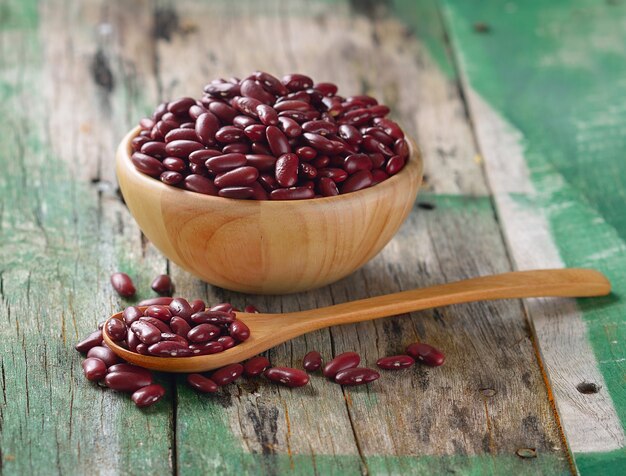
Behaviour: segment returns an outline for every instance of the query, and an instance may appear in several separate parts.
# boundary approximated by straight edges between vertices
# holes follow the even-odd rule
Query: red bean
[[[169,307],[170,312],[173,316],[177,316],[188,322],[192,313],[192,309],[188,301],[183,298],[177,297],[170,302]]]
[[[165,139],[166,144],[175,140],[181,140],[198,141],[199,138],[193,129],[185,128],[178,128],[170,131],[166,134]],[[165,158],[165,155],[160,156]]]
[[[425,343],[416,342],[409,345],[405,350],[407,354],[416,360],[433,367],[442,365],[445,361],[445,355],[437,349]]]
[[[300,123],[304,123],[305,122],[314,120],[320,117],[319,111],[314,110],[304,111],[300,111],[290,110],[288,111],[283,111],[279,113],[279,117],[287,117],[292,119]]]
[[[91,348],[101,345],[103,341],[101,329],[90,334],[84,339],[75,345],[75,349],[80,352],[84,353],[88,352]]]
[[[206,309],[206,305],[204,301],[200,299],[196,299],[190,303],[192,309],[192,313],[195,313],[203,311]]]
[[[390,176],[394,175],[400,171],[405,165],[405,161],[402,157],[398,155],[393,155],[395,156],[391,157],[387,163],[385,170],[388,175]]]
[[[270,362],[266,357],[262,356],[257,356],[250,359],[244,363],[244,369],[243,374],[248,377],[252,377],[257,376],[261,374],[270,366]]]
[[[307,132],[322,135],[336,134],[337,130],[337,125],[324,120],[312,120],[314,121],[309,121],[302,124],[302,129]]]
[[[281,83],[290,91],[297,91],[307,89],[313,87],[313,81],[310,77],[300,74],[290,74],[285,76],[281,79]]]
[[[403,132],[399,125],[393,121],[385,118],[386,119],[379,119],[374,122],[378,127],[381,127],[384,132],[396,140],[401,139],[405,137]]]
[[[126,326],[122,320],[116,319],[109,319],[106,323],[106,331],[108,335],[113,341],[118,342],[123,340],[126,338],[127,330]]]
[[[254,167],[260,171],[266,171],[273,170],[277,162],[277,158],[271,155],[261,154],[247,154],[245,157],[248,165]]]
[[[280,155],[276,163],[276,179],[279,184],[284,187],[290,187],[296,184],[298,177],[298,168],[299,164],[298,155],[291,153]]]
[[[245,127],[244,132],[247,138],[254,142],[257,141],[264,140],[265,136],[266,126],[262,124],[253,124]]]
[[[303,366],[306,371],[310,372],[314,372],[320,369],[322,363],[322,359],[321,354],[317,351],[310,351],[304,356],[303,361]]]
[[[215,97],[222,98],[227,98],[232,97],[240,93],[240,85],[235,83],[227,82],[212,82],[204,87],[204,91],[209,94]]]
[[[219,190],[218,195],[221,197],[235,199],[247,199],[253,196],[255,190],[251,187],[226,187]]]
[[[171,171],[165,171],[159,177],[162,182],[168,185],[175,185],[181,183],[183,180],[183,175],[177,172]]]
[[[119,360],[117,356],[110,348],[102,346],[95,346],[90,349],[87,354],[87,358],[97,358],[103,361],[107,366],[107,367],[116,364]]]
[[[229,303],[223,302],[225,303],[220,303],[213,306],[208,310],[213,311],[219,311],[227,313],[231,313],[233,311],[233,307],[231,303]]]
[[[153,384],[140,388],[133,393],[131,398],[137,407],[142,408],[150,406],[154,404],[160,400],[165,394],[165,388],[158,384]]]
[[[190,354],[190,352],[185,352],[185,350],[188,350],[188,346],[180,342],[172,340],[164,340],[149,346],[148,351],[151,355],[166,357],[172,357],[181,356],[181,354]]]
[[[314,89],[318,90],[323,96],[334,96],[337,92],[338,88],[335,84],[326,82],[321,82],[323,83],[318,83],[314,85]]]
[[[260,82],[267,90],[273,94],[282,96],[288,93],[288,89],[276,78],[268,73],[258,71],[253,74],[254,78]]]
[[[179,336],[186,337],[188,333],[191,329],[191,327],[187,321],[181,317],[177,316],[173,316],[169,324],[172,331]]]
[[[208,341],[210,342],[198,343],[189,344],[189,348],[191,352],[191,355],[206,355],[218,353],[222,352],[225,348],[223,343],[215,341]]]
[[[216,115],[208,111],[199,115],[195,124],[195,132],[197,136],[203,144],[209,146],[215,144],[215,133],[219,130],[220,124]]]
[[[235,314],[231,312],[222,311],[216,310],[210,310],[206,311],[202,311],[195,313],[191,315],[191,321],[197,324],[209,323],[217,325],[230,324],[235,320]]]
[[[151,379],[152,375],[150,371],[144,368],[139,366],[126,363],[120,363],[111,366],[107,368],[107,373],[122,372],[131,372],[141,374],[143,379]]]
[[[148,322],[141,319],[135,322],[131,325],[131,329],[137,336],[142,343],[149,345],[153,344],[159,341],[161,337],[161,330]]]
[[[251,145],[251,149],[252,153],[258,154],[271,155],[272,153],[268,145],[261,142],[253,142]]]
[[[305,161],[309,161],[313,159],[317,156],[317,151],[311,147],[309,146],[302,146],[304,147],[299,147],[296,151],[296,153],[301,160]]]
[[[146,375],[135,372],[121,372],[108,373],[104,380],[106,386],[114,390],[131,393],[141,388],[149,385],[153,382],[151,374]]]
[[[252,79],[247,79],[241,82],[240,89],[240,93],[244,96],[253,98],[263,103],[268,104],[272,104],[275,100],[273,95],[264,90],[260,83]]]
[[[368,155],[364,154],[352,154],[347,156],[344,160],[343,167],[345,171],[349,174],[353,174],[360,170],[371,170],[373,166],[372,162]]]
[[[388,157],[394,155],[393,151],[383,143],[379,141],[370,135],[364,135],[363,140],[361,146],[364,151],[369,152],[379,152]]]
[[[372,185],[373,181],[372,175],[369,170],[360,170],[354,174],[349,177],[342,186],[341,193],[348,193],[360,190],[368,187]]]
[[[137,352],[136,348],[141,342],[137,336],[132,330],[128,329],[126,340],[128,349],[133,352]]]
[[[307,132],[303,134],[304,139],[315,149],[319,152],[330,153],[335,153],[335,144],[327,138],[320,135]]]
[[[250,331],[247,325],[241,320],[235,319],[229,327],[229,335],[239,342],[242,342],[248,339],[250,335]]]
[[[336,183],[330,178],[323,177],[318,180],[318,190],[321,195],[325,197],[338,195],[339,193]]]
[[[151,140],[147,137],[142,136],[138,136],[134,138],[133,138],[131,142],[131,146],[134,153],[135,152],[140,151],[141,147],[146,143],[150,141]]]
[[[212,339],[220,334],[220,329],[212,324],[204,323],[196,326],[191,329],[188,333],[186,337],[190,342],[197,343],[201,343],[206,342]]]
[[[163,321],[167,322],[171,317],[171,313],[168,306],[164,305],[152,305],[148,307],[144,312],[144,316],[151,317]]]
[[[170,294],[172,291],[172,283],[171,278],[167,275],[161,274],[154,279],[151,284],[151,288],[156,292],[160,294]]]
[[[188,97],[184,97],[173,101],[169,103],[167,107],[167,111],[177,115],[183,114],[187,113],[190,107],[196,104],[195,99]]]
[[[276,125],[279,123],[279,117],[277,111],[272,107],[268,105],[264,104],[259,104],[255,110],[256,114],[263,125],[267,126]]]
[[[404,139],[398,139],[394,144],[394,153],[399,156],[406,160],[408,157],[410,152],[408,142]]]
[[[245,154],[235,153],[230,153],[213,157],[206,160],[205,164],[210,173],[220,173],[232,170],[239,167],[245,166],[247,162]]]
[[[141,153],[153,157],[161,159],[165,158],[168,155],[166,151],[166,144],[162,142],[158,141],[151,141],[144,144],[141,148]]]
[[[366,384],[378,379],[381,375],[373,369],[365,368],[356,368],[351,368],[343,370],[337,373],[334,379],[336,383],[347,386],[354,386]]]
[[[275,367],[268,369],[264,372],[264,376],[269,380],[275,383],[279,383],[289,387],[300,387],[306,385],[309,381],[309,375],[305,372],[299,369],[284,367]]]
[[[414,359],[408,355],[397,355],[393,356],[389,356],[378,359],[376,363],[378,367],[387,370],[391,370],[402,369],[410,367],[415,363]]]
[[[250,185],[253,191],[251,198],[255,200],[268,200],[269,196],[261,184],[257,181]]]
[[[379,169],[376,169],[372,171],[373,184],[377,184],[389,178],[389,175],[385,172],[384,171]]]
[[[244,312],[249,313],[260,313],[260,311],[253,305],[246,305],[244,309]]]
[[[191,118],[197,120],[204,113],[208,112],[208,110],[203,106],[197,105],[199,104],[194,104],[194,105],[190,107],[188,113]]]
[[[150,355],[148,349],[149,349],[149,345],[139,342],[141,343],[137,344],[135,351],[140,354],[145,355]]]
[[[188,374],[187,377],[187,381],[190,386],[199,391],[203,393],[213,393],[217,391],[219,387],[214,381],[200,374]]]
[[[302,133],[302,127],[294,120],[288,117],[279,117],[278,120],[281,129],[285,134],[288,138],[292,138],[299,137]]]
[[[286,136],[278,127],[274,126],[268,126],[266,130],[266,138],[270,148],[272,154],[278,157],[283,154],[290,153],[291,147]]]
[[[348,173],[342,169],[334,168],[326,168],[322,169],[318,169],[318,177],[326,177],[332,179],[335,183],[339,183],[344,181],[348,178]]]
[[[138,303],[138,306],[162,305],[168,305],[172,302],[173,298],[171,297],[160,297],[156,298],[151,298],[143,300]]]
[[[308,163],[301,163],[298,170],[298,174],[301,179],[307,180],[314,179],[317,175],[317,170],[315,167]]]
[[[231,143],[238,142],[245,138],[243,130],[235,126],[224,126],[217,131],[215,135],[216,140],[223,143]]]
[[[321,155],[317,157],[310,163],[317,169],[325,168],[329,165],[330,161],[330,158],[326,155]]]
[[[239,186],[245,186],[254,182],[258,177],[259,173],[256,168],[249,166],[243,166],[216,176],[214,183],[219,188]]]
[[[223,152],[215,149],[204,149],[202,150],[198,150],[191,153],[189,157],[189,162],[192,164],[200,164],[204,165],[209,158],[213,157],[223,155]]]
[[[232,143],[226,145],[221,149],[224,154],[236,153],[245,154],[250,152],[251,147],[248,143],[242,142],[238,142]]]
[[[241,129],[245,129],[247,126],[252,125],[259,125],[257,120],[256,119],[246,115],[237,115],[233,120],[233,125]]]
[[[212,180],[197,174],[193,174],[187,176],[184,180],[184,184],[186,189],[195,192],[210,195],[217,195],[217,189]]]
[[[107,367],[104,361],[99,358],[93,357],[85,359],[82,363],[82,367],[86,378],[91,381],[96,381],[100,380],[106,376],[107,372]]]
[[[305,187],[292,187],[288,188],[282,188],[274,190],[270,194],[270,200],[296,200],[309,199],[314,197],[315,193],[311,188]]]
[[[335,378],[336,374],[341,371],[346,369],[353,368],[358,366],[360,362],[360,357],[357,353],[353,352],[346,352],[338,355],[326,364],[323,369],[323,373],[325,377],[331,379]]]
[[[355,146],[361,143],[363,138],[360,132],[353,125],[343,124],[338,127],[338,136],[343,139],[347,142]]]
[[[280,112],[293,110],[294,111],[307,111],[312,109],[312,106],[308,102],[295,100],[286,100],[278,102],[273,106],[275,110]]]
[[[110,280],[112,285],[114,289],[120,296],[125,297],[130,297],[134,295],[136,290],[131,278],[125,273],[117,272],[111,275]]]
[[[211,375],[211,379],[219,386],[223,386],[233,382],[240,377],[244,369],[243,365],[236,363],[221,368],[217,370]]]
[[[219,343],[223,346],[224,351],[236,345],[236,341],[230,336],[222,336],[215,341]]]
[[[199,142],[190,140],[175,140],[166,144],[166,151],[168,156],[172,156],[182,158],[188,158],[191,153],[195,151],[200,150],[204,148],[203,144]]]
[[[122,315],[125,323],[129,326],[143,315],[143,311],[141,311],[138,307],[134,306],[129,306],[123,311]]]
[[[249,115],[254,117],[258,117],[257,107],[263,104],[263,103],[254,98],[248,97],[236,96],[231,101],[231,105],[237,110],[244,114]]]
[[[220,102],[213,102],[208,105],[209,111],[215,115],[223,123],[230,124],[233,120],[238,114],[237,110],[224,103]]]

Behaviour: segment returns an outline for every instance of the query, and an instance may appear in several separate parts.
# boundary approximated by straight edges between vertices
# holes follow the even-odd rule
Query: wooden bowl
[[[140,131],[136,128],[129,132],[118,146],[116,164],[117,176],[126,204],[143,232],[165,256],[186,270],[213,285],[237,291],[256,294],[283,294],[310,290],[336,281],[350,274],[370,260],[389,242],[411,210],[421,183],[423,166],[415,145],[411,143],[411,155],[406,165],[398,174],[375,186],[345,195],[296,201],[262,201],[229,199],[182,190],[140,173],[131,162],[131,141]]]

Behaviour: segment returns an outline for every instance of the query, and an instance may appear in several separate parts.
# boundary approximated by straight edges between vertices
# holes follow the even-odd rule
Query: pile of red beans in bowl
[[[300,74],[290,74],[279,79],[265,72],[258,71],[243,79],[215,80],[204,86],[204,95],[199,99],[185,97],[160,104],[151,116],[140,121],[141,132],[132,140],[132,162],[139,171],[172,186],[199,193],[237,199],[274,200],[292,200],[334,196],[374,186],[399,172],[405,165],[410,153],[409,145],[399,124],[387,118],[389,108],[368,95],[343,97],[337,94],[337,86],[331,83],[315,83],[310,77]]]
[[[103,330],[118,345],[133,352],[160,357],[185,357],[219,353],[243,342],[250,337],[249,328],[235,316],[240,311],[226,302],[208,308],[203,300],[197,299],[190,302],[183,298],[166,296],[143,301],[124,310],[121,319],[110,319],[100,324],[97,331],[93,332],[75,346],[76,350],[87,355],[82,365],[86,379],[117,391],[131,393],[132,399],[138,407],[147,407],[159,401],[166,393],[165,387],[155,381],[152,371],[124,361],[111,350],[103,339]],[[267,357],[259,355],[241,363],[234,363],[213,371],[209,374],[193,373],[187,375],[187,383],[200,393],[213,393],[243,376],[249,378],[263,376],[267,381],[290,387],[300,387],[309,384],[310,374],[321,369],[324,377],[335,383],[346,386],[364,385],[376,380],[381,376],[376,370],[359,366],[362,358],[355,352],[340,353],[324,364],[321,353],[311,350],[302,359],[302,369],[287,367],[272,367]],[[416,361],[434,367],[442,365],[445,360],[444,354],[428,344],[416,342],[407,346],[403,354],[382,357],[375,363],[382,370],[401,370],[413,366]],[[123,273],[116,273],[110,277],[114,288],[121,296],[128,297],[135,295],[135,288],[129,276]],[[153,289],[164,293],[173,289],[168,275],[160,275],[153,282]],[[247,314],[260,312],[253,306],[248,304],[244,310]]]

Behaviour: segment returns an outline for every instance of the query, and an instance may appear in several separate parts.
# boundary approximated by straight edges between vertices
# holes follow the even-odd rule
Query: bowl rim
[[[325,197],[315,197],[307,199],[293,200],[263,200],[237,199],[204,194],[166,184],[155,178],[140,172],[131,162],[132,148],[131,143],[134,138],[138,136],[141,130],[141,126],[136,126],[127,133],[120,143],[116,154],[125,161],[124,167],[130,170],[140,180],[146,180],[147,187],[157,185],[165,191],[173,193],[191,194],[199,199],[220,201],[227,200],[221,203],[242,203],[251,204],[255,203],[265,206],[280,206],[286,203],[318,203],[330,204],[336,201],[340,201],[350,197],[355,198],[362,197],[367,193],[383,193],[383,190],[393,187],[395,183],[402,179],[410,167],[417,167],[418,183],[423,180],[423,161],[419,148],[410,136],[404,134],[409,146],[409,157],[404,166],[398,173],[375,185],[353,192]]]

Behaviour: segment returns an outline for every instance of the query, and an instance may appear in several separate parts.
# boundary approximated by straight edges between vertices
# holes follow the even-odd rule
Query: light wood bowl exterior
[[[118,181],[127,206],[143,232],[165,256],[184,269],[211,284],[228,289],[252,294],[286,294],[314,289],[336,281],[350,274],[374,257],[390,240],[407,217],[413,205],[422,179],[423,165],[415,145],[411,143],[411,157],[401,172],[378,185],[359,191],[340,196],[294,201],[268,201],[238,200],[205,195],[169,186],[136,170],[130,159],[131,141],[140,131],[136,128],[129,132],[118,147],[116,165]]]

